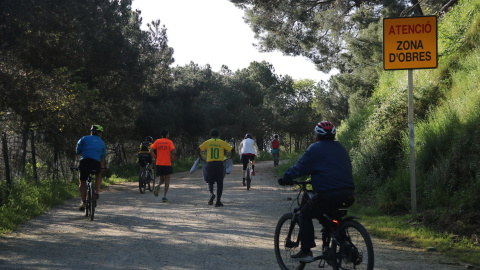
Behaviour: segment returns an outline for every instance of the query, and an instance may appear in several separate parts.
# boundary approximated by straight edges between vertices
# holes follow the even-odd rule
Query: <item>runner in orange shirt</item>
[[[158,196],[161,184],[165,183],[164,191],[164,195],[162,201],[167,202],[168,200],[166,196],[169,188],[170,180],[170,176],[173,172],[173,169],[171,165],[171,161],[176,159],[175,155],[176,151],[173,142],[169,139],[169,133],[166,129],[161,131],[162,138],[156,140],[152,145],[150,149],[150,154],[156,159],[157,175],[157,180],[159,184],[155,187],[154,191],[154,195]],[[154,150],[156,150],[156,154],[155,156]]]

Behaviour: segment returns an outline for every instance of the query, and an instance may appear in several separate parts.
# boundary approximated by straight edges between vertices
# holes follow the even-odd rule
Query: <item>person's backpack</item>
[[[272,143],[272,149],[278,149],[279,145],[279,141],[277,140],[273,140]]]
[[[150,142],[147,141],[143,141],[141,145],[141,151],[144,152],[148,152],[150,149]]]

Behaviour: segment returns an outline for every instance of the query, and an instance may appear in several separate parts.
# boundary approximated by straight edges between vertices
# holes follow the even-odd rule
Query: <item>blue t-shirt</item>
[[[81,159],[88,158],[94,159],[98,161],[99,161],[105,158],[106,154],[106,148],[104,143],[99,136],[93,135],[88,135],[90,136],[85,136],[80,139],[77,143],[76,152],[76,154],[82,154]]]
[[[328,140],[323,140],[310,145],[306,151],[298,161],[290,168],[285,172],[284,177],[289,177],[291,180],[304,175],[311,175],[312,184],[313,190],[317,192],[334,190],[339,189],[353,189],[355,188],[353,180],[351,160],[346,150],[338,141]]]

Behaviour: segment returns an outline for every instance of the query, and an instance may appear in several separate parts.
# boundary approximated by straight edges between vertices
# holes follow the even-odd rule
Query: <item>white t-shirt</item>
[[[258,153],[258,148],[254,140],[249,138],[246,138],[241,142],[239,146],[240,150],[240,156],[243,154],[252,154],[257,155]]]

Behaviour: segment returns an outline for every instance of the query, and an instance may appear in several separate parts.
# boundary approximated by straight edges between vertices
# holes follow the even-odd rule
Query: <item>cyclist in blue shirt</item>
[[[101,172],[104,168],[104,161],[106,154],[106,150],[105,143],[102,141],[101,136],[104,128],[99,125],[94,124],[91,128],[91,135],[82,137],[77,143],[76,152],[77,156],[81,154],[81,158],[79,167],[80,175],[80,179],[79,190],[82,202],[79,208],[80,211],[85,210],[86,204],[86,181],[91,171],[95,170],[96,174],[95,185],[97,200],[98,198],[102,179]]]
[[[312,187],[316,195],[313,199],[312,204],[306,204],[300,211],[299,233],[301,245],[301,249],[298,253],[291,256],[292,260],[305,262],[309,262],[313,261],[311,249],[316,246],[314,239],[314,228],[312,219],[316,217],[320,217],[338,207],[348,207],[352,205],[354,201],[354,186],[351,161],[347,151],[338,141],[335,141],[335,126],[331,123],[327,121],[322,121],[315,126],[316,138],[317,142],[310,145],[306,151],[296,163],[284,173],[283,178],[278,180],[280,185],[293,185],[293,179],[303,175],[311,175]]]

